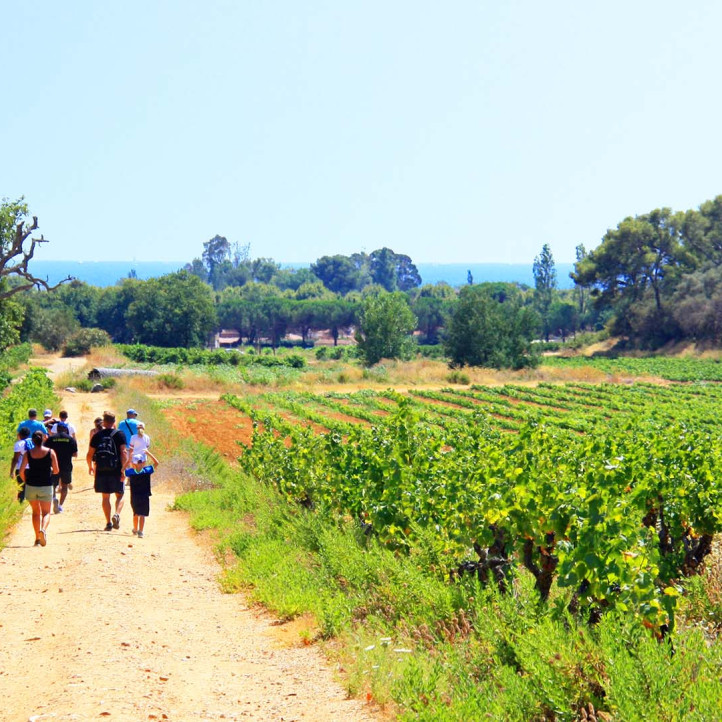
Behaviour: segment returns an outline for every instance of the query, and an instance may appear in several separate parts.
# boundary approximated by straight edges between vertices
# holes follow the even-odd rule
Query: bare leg
[[[60,493],[59,502],[60,506],[63,506],[68,493],[68,485],[66,484],[61,484],[60,489]]]
[[[144,529],[145,518],[144,516],[140,516],[138,517],[139,521],[138,531],[143,531]]]
[[[106,519],[106,523],[110,523],[111,519],[111,511],[110,494],[102,493],[102,508]]]
[[[115,496],[116,497],[115,504],[115,513],[119,515],[122,510],[124,503],[124,494],[120,494],[116,493]]]
[[[42,515],[41,525],[40,527],[42,531],[46,531],[51,517],[51,502],[39,502],[40,508]]]
[[[32,524],[34,529],[35,535],[36,540],[40,538],[40,534],[42,519],[42,514],[40,506],[41,502],[36,500],[37,501],[29,501],[32,511]]]

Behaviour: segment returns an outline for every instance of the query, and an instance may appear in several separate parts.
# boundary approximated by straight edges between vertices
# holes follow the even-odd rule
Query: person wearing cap
[[[24,427],[29,429],[31,438],[34,431],[41,431],[45,437],[47,435],[47,430],[44,424],[37,419],[37,410],[31,407],[28,411],[28,418],[18,424],[17,432]]]
[[[67,432],[71,437],[77,441],[76,430],[73,424],[68,421],[68,412],[65,410],[61,410],[59,413],[59,421],[54,424],[50,430],[50,434],[54,435],[58,433],[58,427],[60,423],[64,424],[67,428]]]
[[[59,473],[53,474],[52,479],[54,488],[53,503],[53,509],[56,514],[61,513],[69,490],[72,486],[73,458],[77,457],[78,449],[76,440],[70,436],[67,425],[63,423],[56,423],[57,432],[47,438],[43,445],[54,450],[58,461]],[[59,499],[55,492],[59,483],[60,485]]]
[[[59,421],[55,418],[51,409],[45,409],[43,416],[43,423],[45,426],[46,434],[49,434],[52,427]]]
[[[118,425],[118,429],[124,433],[127,447],[130,448],[131,438],[136,434],[138,429],[137,412],[132,408],[127,410],[125,419]]]
[[[143,454],[137,454],[132,457],[132,465],[125,470],[131,493],[131,505],[133,512],[133,534],[143,539],[145,520],[149,515],[149,498],[151,494],[151,476],[159,462],[157,458],[147,449],[145,453],[153,460],[154,464],[147,464]]]

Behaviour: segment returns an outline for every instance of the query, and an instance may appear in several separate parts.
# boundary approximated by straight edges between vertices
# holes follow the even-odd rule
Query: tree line
[[[0,236],[5,267],[20,252],[21,272],[0,276],[0,347],[6,347],[20,340],[37,340],[48,348],[81,353],[88,347],[107,341],[169,347],[199,347],[208,345],[214,333],[223,328],[236,330],[245,344],[279,346],[292,333],[306,346],[318,331],[329,331],[335,345],[343,333],[353,330],[362,358],[371,365],[381,358],[409,356],[416,342],[442,345],[452,365],[529,366],[538,362],[532,340],[562,338],[581,330],[606,328],[641,345],[653,346],[680,338],[722,340],[722,204],[721,195],[693,210],[675,213],[666,208],[624,220],[605,234],[600,245],[590,253],[578,245],[573,290],[559,291],[551,248],[545,244],[533,264],[535,287],[504,283],[470,283],[458,290],[443,283],[424,285],[411,258],[386,247],[367,253],[324,255],[306,268],[284,269],[271,258],[250,258],[249,249],[217,235],[204,243],[201,255],[176,273],[153,279],[126,278],[105,289],[74,280],[52,289],[29,273],[23,243],[38,224],[27,222],[28,210],[24,202],[3,200],[0,206]]]

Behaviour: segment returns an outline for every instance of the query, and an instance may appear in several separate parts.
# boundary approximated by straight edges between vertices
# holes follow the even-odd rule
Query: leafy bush
[[[163,388],[177,390],[184,388],[185,384],[183,380],[179,375],[171,373],[163,373],[158,378],[159,385]]]
[[[471,382],[469,376],[465,373],[455,369],[448,374],[446,378],[447,382],[453,384],[469,385]]]
[[[68,357],[73,357],[89,354],[92,348],[111,345],[112,341],[108,333],[102,329],[94,328],[83,328],[73,334],[67,339],[63,348],[63,356]]]

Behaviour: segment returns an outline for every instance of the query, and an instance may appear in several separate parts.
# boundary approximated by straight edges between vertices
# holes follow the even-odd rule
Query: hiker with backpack
[[[124,483],[123,478],[123,470],[127,464],[127,448],[125,436],[123,432],[115,428],[116,416],[110,412],[105,411],[102,418],[102,428],[92,436],[86,458],[89,474],[95,474],[94,488],[96,493],[102,494],[102,507],[106,520],[105,532],[119,528],[120,522],[120,516],[123,506]],[[115,513],[111,516],[111,494],[115,494]]]

